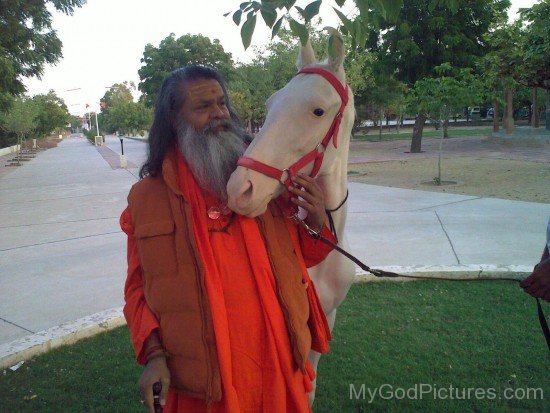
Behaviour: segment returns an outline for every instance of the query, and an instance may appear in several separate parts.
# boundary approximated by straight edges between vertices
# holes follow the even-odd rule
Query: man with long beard
[[[310,412],[307,392],[311,391],[314,374],[307,360],[310,349],[326,353],[330,333],[307,269],[323,260],[330,251],[324,244],[316,242],[288,217],[300,205],[307,213],[306,223],[329,238],[333,237],[325,224],[326,216],[322,192],[314,180],[302,175],[294,179],[297,187],[270,204],[265,214],[253,219],[238,215],[226,207],[226,184],[249,140],[230,107],[223,79],[214,69],[192,65],[172,72],[161,86],[150,133],[148,158],[140,172],[140,181],[133,186],[128,197],[128,206],[121,216],[121,226],[128,236],[128,273],[125,288],[125,314],[138,362],[145,365],[139,384],[143,404],[153,413],[153,384],[161,384],[160,403],[166,412]]]

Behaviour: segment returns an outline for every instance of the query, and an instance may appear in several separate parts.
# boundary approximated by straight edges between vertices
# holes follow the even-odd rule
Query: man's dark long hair
[[[149,132],[148,143],[148,158],[140,170],[139,177],[143,178],[148,175],[155,176],[161,174],[163,160],[170,145],[177,143],[177,117],[184,102],[185,92],[185,82],[194,81],[200,79],[214,79],[219,83],[224,92],[227,106],[232,119],[240,125],[239,119],[230,105],[227,92],[225,81],[221,75],[213,68],[201,66],[188,66],[176,70],[170,73],[163,82],[156,103],[153,123]]]

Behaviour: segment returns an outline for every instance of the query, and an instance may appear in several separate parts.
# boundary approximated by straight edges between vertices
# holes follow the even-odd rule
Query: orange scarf
[[[204,266],[206,288],[211,308],[224,395],[223,400],[226,412],[235,413],[240,412],[238,397],[233,386],[228,319],[220,274],[209,238],[206,202],[201,189],[197,184],[182,155],[178,150],[178,172],[179,186],[184,196],[191,206],[194,234],[199,252]],[[290,378],[293,373],[290,366],[293,366],[292,355],[288,348],[288,335],[284,317],[275,293],[275,280],[264,243],[258,227],[254,219],[238,216],[233,225],[240,225],[245,241],[245,245],[249,256],[254,258],[250,262],[264,309],[267,329],[274,338],[285,381],[290,382]],[[309,325],[312,332],[312,347],[317,351],[324,352],[328,351],[328,340],[330,340],[330,331],[315,290],[302,260],[300,260],[304,279],[309,281],[308,296],[310,303],[310,316]],[[312,381],[316,375],[307,362],[307,373],[304,377],[305,390],[312,391]],[[296,251],[300,251],[298,238],[294,235],[292,239]],[[232,259],[227,251],[216,251],[216,254],[227,255],[227,260]],[[297,399],[304,395],[294,394]],[[290,387],[290,391],[300,391]],[[270,309],[280,309],[274,312]],[[288,225],[293,225],[289,220]]]

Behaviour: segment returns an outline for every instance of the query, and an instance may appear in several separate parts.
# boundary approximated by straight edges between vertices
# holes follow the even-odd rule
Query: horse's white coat
[[[268,114],[264,124],[244,155],[280,169],[287,168],[318,145],[328,130],[341,104],[340,97],[331,84],[319,75],[301,74],[296,76],[283,88],[271,96],[267,101]],[[338,147],[330,143],[325,152],[323,163],[316,179],[323,191],[327,210],[336,208],[347,195],[347,167],[349,144],[355,113],[352,94],[350,89],[349,102],[345,110],[337,139]],[[253,217],[264,212],[269,201],[280,195],[285,189],[279,182],[260,173],[243,167],[238,167],[231,177],[228,186],[228,206],[238,213]],[[334,325],[337,307],[342,303],[354,279],[355,269],[353,263],[333,250],[323,262],[310,270],[311,277],[314,282],[331,329]],[[299,67],[318,65],[330,71],[345,85],[345,75],[343,67],[344,51],[342,37],[332,28],[329,43],[329,61],[325,64],[317,64],[310,42],[300,49]],[[347,205],[345,204],[337,211],[332,213],[337,234],[340,244],[345,250],[348,246],[343,233],[347,215]],[[316,370],[320,355],[313,351],[309,359]],[[319,118],[313,112],[318,107],[326,112]],[[312,163],[302,171],[308,175],[312,169]]]

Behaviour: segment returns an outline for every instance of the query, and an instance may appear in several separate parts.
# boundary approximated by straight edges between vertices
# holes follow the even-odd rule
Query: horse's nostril
[[[246,208],[247,205],[249,205],[250,200],[253,194],[253,187],[251,182],[247,180],[241,189],[240,193],[237,199],[237,204],[239,208]]]

